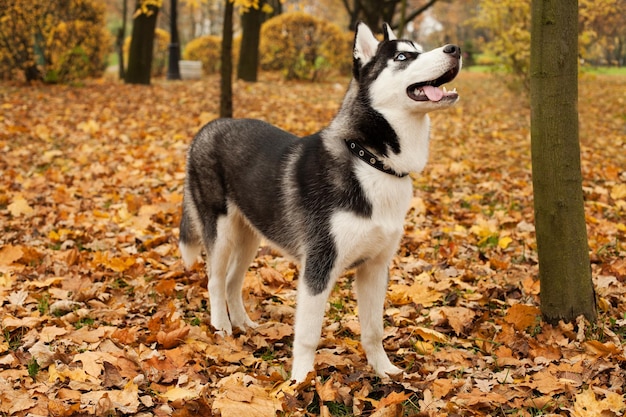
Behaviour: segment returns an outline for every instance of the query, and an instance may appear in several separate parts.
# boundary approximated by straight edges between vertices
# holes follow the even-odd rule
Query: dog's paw
[[[392,377],[390,378],[396,377],[400,375],[404,372],[401,368],[399,368],[392,364],[386,356],[380,360],[376,363],[369,363],[374,369],[375,373],[381,377],[385,378],[386,377]]]
[[[211,319],[211,324],[212,326],[215,330],[216,334],[221,336],[223,337],[232,335],[233,331],[233,328],[230,321],[228,319],[224,320],[215,320]]]
[[[233,328],[237,328],[245,332],[248,328],[252,329],[256,329],[259,325],[259,324],[250,319],[247,315],[246,313],[242,318],[233,317],[232,322],[232,326]]]
[[[290,378],[290,381],[295,384],[301,384],[311,380],[315,374],[314,370],[310,369],[311,370],[298,369],[294,368],[292,371]]]
[[[393,365],[389,366],[391,367],[385,369],[381,372],[376,371],[378,375],[382,377],[386,377],[394,379],[395,378],[400,376],[404,374],[404,371],[400,368],[397,367]]]

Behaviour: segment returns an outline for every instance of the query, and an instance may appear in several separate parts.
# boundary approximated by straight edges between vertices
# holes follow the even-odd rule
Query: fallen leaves
[[[625,414],[626,254],[624,250],[626,194],[624,111],[618,103],[626,82],[622,77],[582,78],[580,96],[600,98],[580,101],[582,160],[593,277],[602,314],[599,322],[551,325],[541,322],[530,174],[528,111],[520,99],[487,74],[462,74],[457,85],[463,100],[450,112],[432,114],[431,160],[424,174],[414,177],[416,194],[407,217],[404,239],[392,266],[385,315],[385,346],[395,364],[404,369],[404,376],[383,381],[372,374],[359,343],[360,329],[350,273],[340,279],[329,303],[315,369],[307,383],[292,386],[288,380],[298,268],[264,246],[246,274],[244,299],[248,313],[261,326],[226,337],[215,335],[210,326],[206,276],[201,264],[185,272],[176,249],[186,149],[195,131],[216,114],[217,78],[181,83],[158,82],[149,88],[94,82],[80,88],[62,86],[0,87],[3,103],[0,119],[0,218],[3,229],[0,242],[0,413],[17,416],[148,415],[307,415],[436,416],[506,414],[526,416],[542,413],[581,416],[617,416]],[[324,126],[336,111],[345,85],[286,83],[269,74],[254,86],[237,82],[236,117],[259,117],[303,136]]]

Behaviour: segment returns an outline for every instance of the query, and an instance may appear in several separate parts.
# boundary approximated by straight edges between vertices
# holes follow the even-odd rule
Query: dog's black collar
[[[351,152],[369,165],[379,170],[388,174],[393,175],[400,178],[404,177],[408,175],[407,173],[399,173],[390,168],[386,167],[383,162],[379,160],[376,156],[358,143],[352,140],[346,140],[346,145]]]

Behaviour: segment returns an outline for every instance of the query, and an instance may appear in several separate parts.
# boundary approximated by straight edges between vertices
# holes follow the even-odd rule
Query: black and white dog
[[[409,40],[397,40],[389,27],[384,25],[384,40],[379,42],[365,24],[359,23],[354,44],[353,78],[338,113],[328,127],[313,135],[300,138],[261,121],[245,119],[218,119],[204,126],[194,139],[188,152],[182,219],[180,226],[180,248],[185,264],[191,267],[204,247],[206,255],[212,327],[229,335],[233,328],[256,327],[245,311],[241,293],[245,272],[255,256],[262,237],[298,261],[302,268],[298,288],[291,380],[302,381],[313,368],[315,352],[320,338],[327,299],[337,279],[346,269],[354,268],[363,346],[370,366],[381,376],[398,374],[402,371],[391,363],[383,347],[383,309],[390,263],[403,233],[403,222],[413,194],[409,172],[420,172],[426,164],[429,144],[429,111],[451,107],[459,99],[456,90],[449,92],[438,87],[454,79],[461,67],[460,47],[449,45],[427,52]]]

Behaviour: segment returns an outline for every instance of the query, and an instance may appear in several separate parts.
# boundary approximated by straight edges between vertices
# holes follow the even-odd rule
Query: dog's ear
[[[379,42],[378,41],[368,26],[364,22],[359,22],[356,27],[353,56],[354,56],[354,70],[356,71],[370,61],[371,59],[376,53]]]
[[[383,23],[383,27],[384,39],[386,41],[392,40],[396,40],[397,38],[395,34],[393,32],[389,24],[385,23]]]

